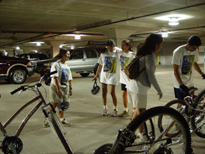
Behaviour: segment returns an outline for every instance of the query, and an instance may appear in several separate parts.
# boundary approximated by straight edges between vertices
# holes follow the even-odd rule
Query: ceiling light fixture
[[[169,36],[168,33],[169,32],[162,32],[162,37],[165,38]]]
[[[41,46],[41,44],[42,43],[38,42],[37,41],[36,46]]]
[[[178,17],[170,17],[169,22],[168,24],[172,26],[175,26],[179,24],[178,19]]]
[[[77,40],[81,39],[81,36],[79,35],[75,35],[75,39]]]
[[[62,48],[63,47],[62,43],[60,46],[59,44],[59,48]]]
[[[75,47],[76,46],[71,46],[71,49],[74,49]]]
[[[20,47],[18,46],[17,45],[16,50],[20,50]]]

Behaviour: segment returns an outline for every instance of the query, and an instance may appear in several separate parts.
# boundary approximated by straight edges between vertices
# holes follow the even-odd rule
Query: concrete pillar
[[[115,28],[110,28],[112,29],[107,29],[102,31],[102,33],[110,39],[112,39],[116,42],[116,46],[120,48],[121,48],[121,44],[122,40],[127,38],[137,30],[130,30]]]
[[[60,40],[62,41],[53,40],[48,41],[44,42],[50,45],[51,45],[50,52],[50,54],[51,58],[55,57],[59,52],[59,45],[63,44],[65,41]]]
[[[31,51],[35,49],[32,47],[27,47],[23,46],[25,47],[21,47],[19,48],[23,49],[23,53],[27,53],[31,52],[33,52]],[[17,49],[16,52],[19,52]]]

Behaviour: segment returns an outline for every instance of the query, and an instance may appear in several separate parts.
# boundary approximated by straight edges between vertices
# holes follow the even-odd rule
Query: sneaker
[[[147,141],[148,141],[148,139],[144,133],[139,133],[139,138],[134,142],[138,144],[143,143]]]
[[[118,112],[115,108],[113,112],[111,115],[111,117],[116,117]]]
[[[44,121],[43,127],[45,128],[50,127],[49,123],[46,118]]]
[[[104,109],[102,113],[102,116],[107,116],[108,114],[108,110],[106,109]]]
[[[69,127],[67,126],[71,126],[71,124],[66,121],[65,118],[61,118],[60,121],[61,121],[63,125]]]
[[[119,116],[121,117],[125,117],[130,116],[129,111],[128,112],[124,110]]]

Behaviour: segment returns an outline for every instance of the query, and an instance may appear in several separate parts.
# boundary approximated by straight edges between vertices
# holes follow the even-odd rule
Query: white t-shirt
[[[133,52],[124,53],[126,52],[122,52],[118,54],[120,62],[120,83],[125,84],[127,84],[128,80],[128,78],[124,72],[125,67],[133,60],[135,56],[131,53]]]
[[[194,76],[193,71],[193,64],[198,61],[198,51],[192,51],[194,52],[188,51],[187,51],[185,47],[187,45],[183,45],[181,46],[180,46],[174,50],[173,55],[172,64],[175,64],[180,66],[179,72],[180,74],[181,79],[184,85],[186,85],[188,87],[192,87],[194,84],[193,80]],[[173,76],[173,80],[174,86],[175,88],[179,88],[179,84],[174,74]]]
[[[69,80],[70,80],[74,79],[72,78],[72,74],[70,68],[67,64],[68,63],[64,64],[59,60],[57,61],[53,64],[51,68],[51,72],[56,71],[57,69],[57,73],[52,75],[52,77],[58,77],[59,83],[59,84],[61,87],[65,87],[69,86]],[[55,84],[54,78],[52,78],[51,83],[51,84]]]
[[[100,77],[100,82],[103,83],[112,85],[116,85],[118,84],[119,76],[119,69],[120,71],[119,66],[120,68],[119,63],[118,54],[123,51],[120,48],[116,47],[115,46],[115,50],[113,52],[109,52],[108,50],[104,53],[100,55],[100,57],[98,61],[99,64],[103,66],[102,67]]]

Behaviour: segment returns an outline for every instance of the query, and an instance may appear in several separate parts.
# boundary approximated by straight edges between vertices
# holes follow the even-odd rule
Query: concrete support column
[[[120,48],[121,48],[121,44],[122,40],[127,38],[137,30],[129,30],[114,28],[110,28],[112,29],[107,29],[101,32],[110,39],[112,39],[116,42],[116,46]]]
[[[59,52],[59,45],[63,44],[65,41],[49,40],[51,41],[46,41],[47,44],[51,45],[50,52],[49,51],[50,54],[51,59],[52,58],[56,56]]]
[[[21,47],[19,48],[23,49],[23,53],[26,53],[33,52],[34,48],[32,47]],[[18,50],[15,51],[18,52]]]

